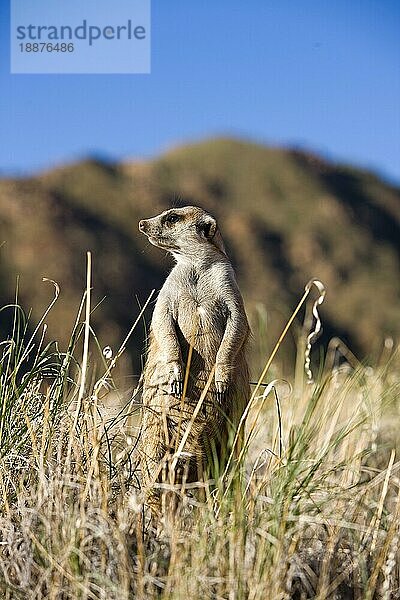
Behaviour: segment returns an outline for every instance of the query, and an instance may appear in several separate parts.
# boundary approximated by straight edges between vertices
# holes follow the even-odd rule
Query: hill
[[[102,345],[116,346],[124,336],[152,288],[159,288],[172,261],[147,243],[137,229],[137,221],[173,205],[198,204],[216,215],[238,274],[251,320],[266,322],[266,343],[257,336],[255,343],[271,347],[310,278],[316,276],[326,284],[328,292],[322,311],[326,341],[332,334],[342,337],[360,357],[378,352],[387,337],[399,338],[400,279],[399,274],[400,214],[400,190],[390,186],[369,172],[331,163],[309,153],[267,147],[232,139],[215,139],[174,149],[151,161],[113,164],[92,159],[69,165],[29,178],[0,180],[0,243],[5,242],[0,250],[0,303],[13,302],[18,274],[20,302],[38,319],[53,292],[41,279],[47,277],[57,281],[61,288],[60,298],[49,320],[51,335],[65,347],[80,301],[85,283],[85,251],[92,250],[94,263],[93,280],[95,303],[101,302],[94,312],[93,321]],[[144,346],[144,327],[136,333],[129,349],[137,373],[140,369],[139,356]],[[294,346],[291,340],[288,355]]]

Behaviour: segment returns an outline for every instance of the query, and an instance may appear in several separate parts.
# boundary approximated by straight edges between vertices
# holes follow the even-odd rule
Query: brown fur
[[[184,476],[187,481],[197,481],[204,473],[223,468],[229,450],[229,446],[249,397],[249,377],[245,351],[249,328],[240,293],[215,220],[211,215],[196,206],[167,210],[160,215],[140,222],[139,228],[153,244],[172,253],[177,263],[166,280],[158,296],[152,320],[147,361],[144,373],[143,406],[140,449],[143,487],[147,488],[148,502],[154,512],[160,512],[160,499],[152,484],[165,477],[168,463],[176,450],[188,425],[211,371],[215,366],[215,376],[193,425],[173,475],[174,481]],[[182,391],[190,344],[193,346],[187,389],[183,399]]]

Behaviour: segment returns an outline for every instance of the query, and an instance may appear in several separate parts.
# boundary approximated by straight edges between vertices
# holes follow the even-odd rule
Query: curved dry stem
[[[311,349],[312,345],[318,338],[322,330],[322,325],[318,310],[318,306],[322,304],[325,298],[326,293],[326,289],[323,283],[317,279],[313,278],[306,284],[305,290],[309,292],[314,285],[317,289],[319,293],[318,297],[315,301],[312,308],[312,314],[315,320],[315,327],[309,334],[306,341],[306,345],[304,357],[304,369],[307,376],[308,383],[313,383],[314,380],[310,364]]]
[[[19,364],[22,364],[28,355],[32,348],[34,338],[51,310],[58,299],[60,292],[60,288],[57,282],[53,280],[46,278],[42,278],[42,282],[48,282],[52,283],[55,289],[53,299],[50,303],[46,309],[37,325],[34,330],[20,359]]]

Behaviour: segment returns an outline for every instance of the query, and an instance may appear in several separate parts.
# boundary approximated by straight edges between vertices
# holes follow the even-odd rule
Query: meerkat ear
[[[211,240],[214,236],[217,230],[217,223],[214,217],[210,215],[205,215],[202,219],[198,226],[199,232],[207,239]]]
[[[219,250],[224,254],[226,254],[224,244],[220,233],[218,227],[216,219],[210,215],[204,215],[199,224],[198,225],[198,230],[202,236],[215,246]]]

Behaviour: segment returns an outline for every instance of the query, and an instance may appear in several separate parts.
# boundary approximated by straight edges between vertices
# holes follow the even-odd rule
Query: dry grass
[[[44,347],[39,327],[33,340],[28,339],[22,313],[15,308],[13,338],[1,344],[0,375],[0,491],[2,502],[0,521],[0,596],[5,599],[126,599],[133,598],[263,600],[314,598],[392,599],[400,597],[400,484],[399,475],[400,463],[396,459],[397,433],[399,377],[394,355],[376,368],[327,368],[312,385],[294,377],[290,385],[277,383],[254,393],[248,421],[246,450],[238,463],[233,460],[226,478],[177,491],[182,500],[175,515],[159,524],[150,523],[142,504],[135,449],[139,403],[130,399],[118,414],[108,418],[101,396],[111,384],[111,371],[116,359],[104,359],[105,374],[98,378],[91,372],[90,361],[97,342],[90,334],[90,302],[86,293],[86,318],[79,313],[67,354],[60,354],[54,344]],[[81,333],[85,339],[83,361],[76,361],[76,345]]]

